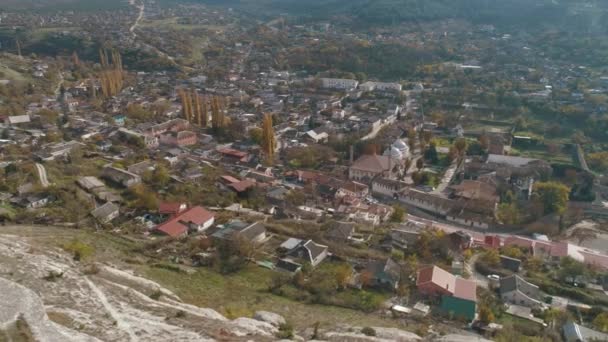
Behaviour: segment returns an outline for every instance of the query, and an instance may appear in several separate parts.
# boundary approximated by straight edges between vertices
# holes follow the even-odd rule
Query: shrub
[[[373,328],[369,327],[365,327],[361,330],[361,334],[362,333],[367,336],[376,336],[376,332]]]
[[[76,239],[65,245],[64,244],[63,249],[73,254],[73,259],[76,261],[80,261],[85,259],[91,256],[94,252],[94,248]]]
[[[162,295],[162,293],[159,288],[158,290],[154,291],[153,293],[149,295],[150,298],[155,300],[159,300]]]
[[[279,326],[279,330],[277,334],[276,335],[277,338],[284,339],[292,339],[294,336],[293,326],[289,323],[284,323]]]

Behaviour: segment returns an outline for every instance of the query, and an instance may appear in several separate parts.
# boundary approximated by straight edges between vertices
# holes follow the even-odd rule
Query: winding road
[[[140,23],[144,16],[145,7],[145,3],[146,2],[142,1],[140,6],[139,7],[136,3],[137,0],[129,0],[130,5],[137,7],[139,9],[139,13],[137,18],[132,26],[131,26],[129,30],[134,37],[134,38],[138,36],[135,32],[135,31],[137,27]]]

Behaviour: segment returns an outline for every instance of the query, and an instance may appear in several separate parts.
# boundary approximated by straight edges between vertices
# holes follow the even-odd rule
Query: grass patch
[[[398,321],[387,321],[374,314],[366,314],[360,311],[331,306],[315,304],[307,304],[272,294],[268,292],[268,285],[275,272],[254,265],[250,265],[236,274],[224,276],[209,269],[201,268],[192,274],[180,274],[164,269],[144,267],[141,271],[149,278],[172,290],[186,302],[197,306],[213,308],[229,316],[235,315],[237,313],[247,316],[258,310],[265,310],[275,312],[284,316],[291,322],[297,323],[297,328],[311,327],[316,321],[360,325],[398,326]]]

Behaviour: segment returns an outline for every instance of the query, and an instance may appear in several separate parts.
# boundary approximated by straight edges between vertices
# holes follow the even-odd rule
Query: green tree
[[[402,207],[396,204],[393,208],[393,212],[390,218],[391,222],[399,223],[403,222],[406,216],[406,210]]]
[[[488,306],[484,305],[481,305],[479,311],[479,320],[485,324],[489,324],[495,321],[495,317],[492,311]]]
[[[535,184],[533,197],[535,201],[541,203],[545,214],[557,213],[561,215],[566,210],[569,197],[570,189],[564,184],[556,182],[540,182]]]
[[[500,257],[499,252],[493,249],[490,249],[484,253],[482,257],[482,261],[492,266],[498,266],[500,263]]]
[[[157,166],[157,167],[153,172],[152,177],[152,181],[156,184],[162,187],[166,186],[170,180],[170,175],[168,170],[163,164]]]
[[[497,217],[502,223],[507,224],[517,224],[521,222],[520,213],[517,203],[503,203],[498,206],[497,211]]]
[[[259,145],[263,144],[262,143],[263,137],[263,130],[260,128],[253,128],[249,130],[249,135],[252,141]]]
[[[593,326],[599,330],[603,332],[608,332],[608,312],[604,312],[600,314],[593,320]]]
[[[432,141],[427,149],[426,149],[424,154],[424,158],[433,164],[436,164],[438,161],[438,155],[436,147],[436,144]]]

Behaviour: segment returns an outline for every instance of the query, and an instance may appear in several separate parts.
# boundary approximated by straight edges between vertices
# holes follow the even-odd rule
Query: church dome
[[[390,156],[391,159],[400,160],[402,160],[404,156],[404,154],[397,148],[393,146],[385,152],[385,155]]]

